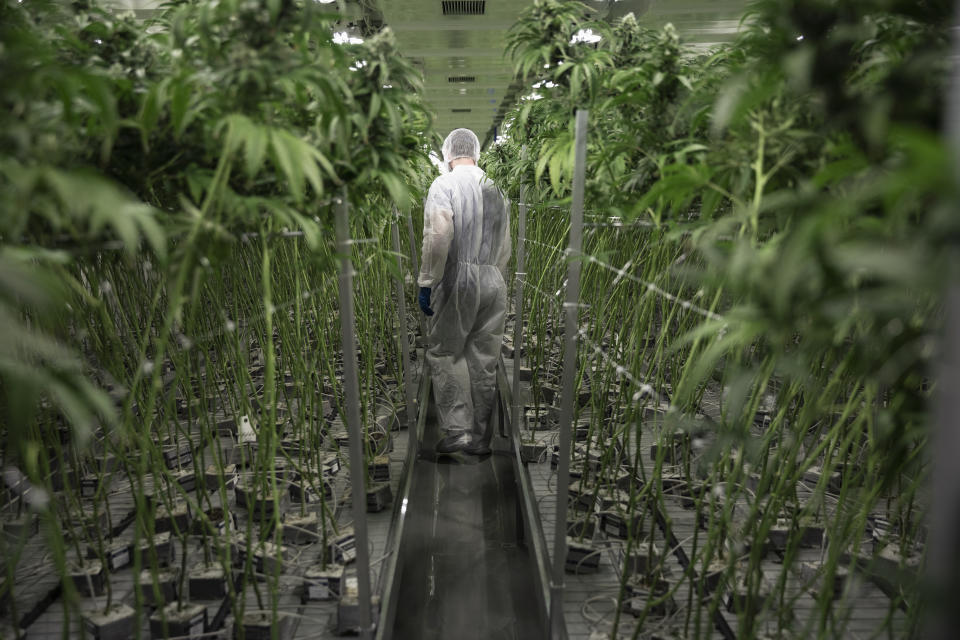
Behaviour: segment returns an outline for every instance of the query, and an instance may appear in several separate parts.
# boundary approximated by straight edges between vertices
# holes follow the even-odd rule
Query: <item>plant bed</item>
[[[78,592],[86,596],[99,596],[103,594],[105,586],[106,577],[104,568],[102,564],[99,560],[91,560],[86,562],[81,566],[72,566],[68,568],[70,578]]]
[[[201,565],[191,571],[188,575],[188,590],[190,600],[216,600],[224,598],[227,594],[227,577],[222,567],[218,565]]]
[[[134,636],[135,622],[135,610],[126,604],[115,604],[105,611],[98,609],[94,611],[88,611],[83,614],[83,622],[85,630],[95,640],[126,640]]]
[[[207,608],[203,605],[176,602],[172,602],[152,614],[149,621],[150,626],[151,638],[155,639],[170,638],[174,637],[187,639],[200,637],[205,633],[207,624]]]
[[[596,572],[599,566],[602,549],[586,541],[578,541],[567,536],[567,551],[565,561],[565,568],[566,572],[579,574]]]
[[[330,564],[325,567],[321,565],[310,567],[305,571],[302,598],[303,603],[317,600],[321,601],[339,598],[344,572],[344,566],[337,564]]]
[[[156,576],[157,588],[155,592],[153,572],[149,569],[140,571],[138,588],[144,605],[152,607],[161,607],[176,600],[179,574],[178,569],[174,568],[158,572]]]
[[[310,544],[316,542],[319,538],[320,520],[317,513],[309,513],[302,515],[286,515],[281,525],[282,539],[285,544],[300,545]]]
[[[243,629],[243,639],[248,640],[284,640],[291,637],[295,617],[283,611],[276,611],[276,620],[274,624],[274,613],[258,611],[245,614],[240,625],[235,628],[235,633],[241,625]],[[235,637],[242,637],[237,633]]]
[[[392,491],[389,483],[384,482],[374,484],[366,491],[366,504],[368,512],[378,512],[387,508],[392,502]]]

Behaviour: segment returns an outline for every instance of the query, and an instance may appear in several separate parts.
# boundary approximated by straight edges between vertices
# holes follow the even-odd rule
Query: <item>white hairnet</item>
[[[474,132],[465,128],[459,128],[452,131],[445,139],[442,146],[442,151],[444,163],[449,163],[455,159],[464,157],[471,158],[476,162],[479,162],[480,147],[480,143],[478,138]]]

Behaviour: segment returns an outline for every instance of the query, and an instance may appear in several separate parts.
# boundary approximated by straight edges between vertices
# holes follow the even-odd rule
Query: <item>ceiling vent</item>
[[[451,16],[484,15],[485,11],[485,0],[442,0],[442,7],[443,15]]]
[[[473,110],[469,108],[453,108],[452,111],[454,113],[469,113]]]
[[[472,83],[476,82],[475,76],[452,76],[448,78],[448,83]]]

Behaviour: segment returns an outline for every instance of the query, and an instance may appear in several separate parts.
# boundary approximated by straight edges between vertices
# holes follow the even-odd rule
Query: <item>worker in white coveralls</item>
[[[503,194],[478,166],[480,143],[473,131],[461,128],[450,132],[442,146],[443,162],[449,170],[432,182],[425,204],[419,305],[428,318],[426,358],[432,372],[434,397],[444,434],[435,447],[438,453],[463,452],[476,455],[489,454],[492,431],[488,427],[494,405],[496,369],[504,328],[506,301],[505,270],[511,251],[508,210]]]

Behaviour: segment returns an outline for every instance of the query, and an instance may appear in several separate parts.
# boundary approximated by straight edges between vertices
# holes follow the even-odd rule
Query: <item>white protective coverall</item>
[[[434,315],[428,319],[428,346],[426,354],[433,378],[433,388],[442,428],[450,435],[466,432],[476,439],[490,440],[487,429],[494,402],[496,367],[502,342],[506,307],[505,269],[511,252],[507,203],[499,190],[479,166],[458,165],[432,182],[425,204],[422,262],[418,285],[432,288],[430,299]],[[444,162],[452,161],[448,146],[444,143]],[[477,140],[474,161],[480,154]]]

